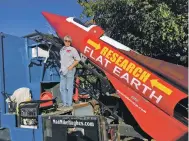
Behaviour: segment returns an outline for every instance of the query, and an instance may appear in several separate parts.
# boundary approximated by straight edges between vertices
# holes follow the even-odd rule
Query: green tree
[[[188,12],[187,8],[188,2],[187,0],[172,0],[174,1],[166,0],[78,0],[78,2],[84,9],[81,15],[88,18],[94,18],[95,22],[102,27],[105,31],[107,35],[114,39],[139,52],[144,55],[163,60],[173,63],[181,65],[188,66],[188,50],[187,43],[188,45],[187,16]]]

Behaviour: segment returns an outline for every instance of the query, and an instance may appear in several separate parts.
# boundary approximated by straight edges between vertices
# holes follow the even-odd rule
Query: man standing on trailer
[[[72,100],[74,85],[74,77],[76,70],[75,66],[78,64],[81,59],[77,51],[74,47],[71,46],[72,41],[71,37],[67,35],[68,36],[65,36],[63,40],[65,45],[60,51],[60,61],[61,65],[60,72],[60,91],[62,99],[63,105],[63,106],[68,107],[72,106]]]

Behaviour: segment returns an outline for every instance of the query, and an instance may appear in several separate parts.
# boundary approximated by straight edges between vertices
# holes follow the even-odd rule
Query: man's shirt
[[[70,47],[66,47],[64,46],[60,51],[60,56],[61,70],[63,75],[66,75],[68,71],[68,67],[73,64],[75,60],[80,61],[81,59],[77,51],[74,47],[68,46]]]

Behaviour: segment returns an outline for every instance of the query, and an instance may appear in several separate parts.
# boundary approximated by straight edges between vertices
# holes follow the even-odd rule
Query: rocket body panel
[[[90,36],[90,37],[86,38],[85,43],[85,45],[83,44],[82,48],[84,48],[79,51],[82,53],[86,56],[103,70],[108,72],[118,79],[123,83],[121,84],[131,88],[143,97],[145,98],[171,116],[173,116],[174,108],[178,102],[182,99],[186,98],[187,96],[186,94],[174,87],[154,74],[131,59],[124,55],[124,54],[117,50],[113,47],[103,42],[96,38]],[[95,49],[92,45],[88,44],[88,40],[91,40],[101,47],[99,49]]]
[[[154,105],[148,101],[147,101],[130,88],[122,85],[121,81],[120,81],[110,74],[106,72],[107,77],[109,78],[111,82],[116,82],[112,84],[114,85],[114,86],[118,91],[118,93],[121,98],[125,104],[130,110],[130,111],[142,129],[150,135],[157,141],[175,141],[179,138],[177,137],[183,136],[183,134],[187,133],[188,129],[188,128],[178,121],[177,121],[172,117],[166,114],[162,111],[160,110]]]
[[[170,80],[170,82],[175,83],[179,89],[180,89],[187,92],[188,90],[188,69],[185,67],[177,65],[160,60],[159,60],[145,56],[141,55],[142,54],[137,54],[133,52],[129,52],[123,51],[124,54],[130,57],[135,59],[138,63],[139,62],[146,65],[145,66],[153,70],[154,70],[161,75],[166,77],[166,78]]]
[[[113,43],[116,41],[108,37],[104,36],[99,38],[106,43],[110,44],[112,47],[116,48],[122,53],[129,57],[148,68],[152,70],[154,70],[161,75],[166,77],[171,80],[171,82],[175,83],[181,90],[186,91],[187,94],[188,92],[188,69],[185,67],[177,65],[161,60],[156,59],[146,56],[140,54],[134,51],[128,47],[122,44],[118,43]]]
[[[60,38],[62,38],[66,35],[70,35],[73,40],[72,44],[79,52],[83,54],[100,68],[104,71],[108,78],[111,82],[117,91],[121,98],[132,114],[142,129],[157,140],[175,140],[182,135],[187,132],[187,127],[180,122],[173,118],[175,106],[183,99],[188,97],[185,93],[164,79],[148,69],[144,66],[148,66],[153,69],[155,67],[150,67],[150,64],[146,64],[138,57],[137,61],[136,53],[129,48],[125,46],[125,51],[123,52],[124,45],[103,36],[104,32],[100,27],[93,25],[88,28],[74,20],[74,18],[68,18],[47,13],[48,12],[43,12],[43,14],[55,30]],[[177,81],[177,78],[173,79]]]

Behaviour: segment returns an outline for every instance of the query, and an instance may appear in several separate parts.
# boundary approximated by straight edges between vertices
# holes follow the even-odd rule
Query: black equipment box
[[[25,118],[37,118],[37,117],[39,114],[39,103],[24,103],[24,104],[19,106],[19,116]]]
[[[29,126],[31,127],[32,125],[32,128],[37,128],[38,120],[38,116],[40,111],[39,110],[39,103],[26,103],[28,102],[24,103],[24,102],[20,104],[19,107],[18,125],[20,127],[24,127],[22,128]]]
[[[51,116],[43,117],[43,135],[44,141],[101,141],[102,135],[100,131],[100,117],[96,116],[85,116],[81,117],[68,115],[57,115],[55,116]]]

